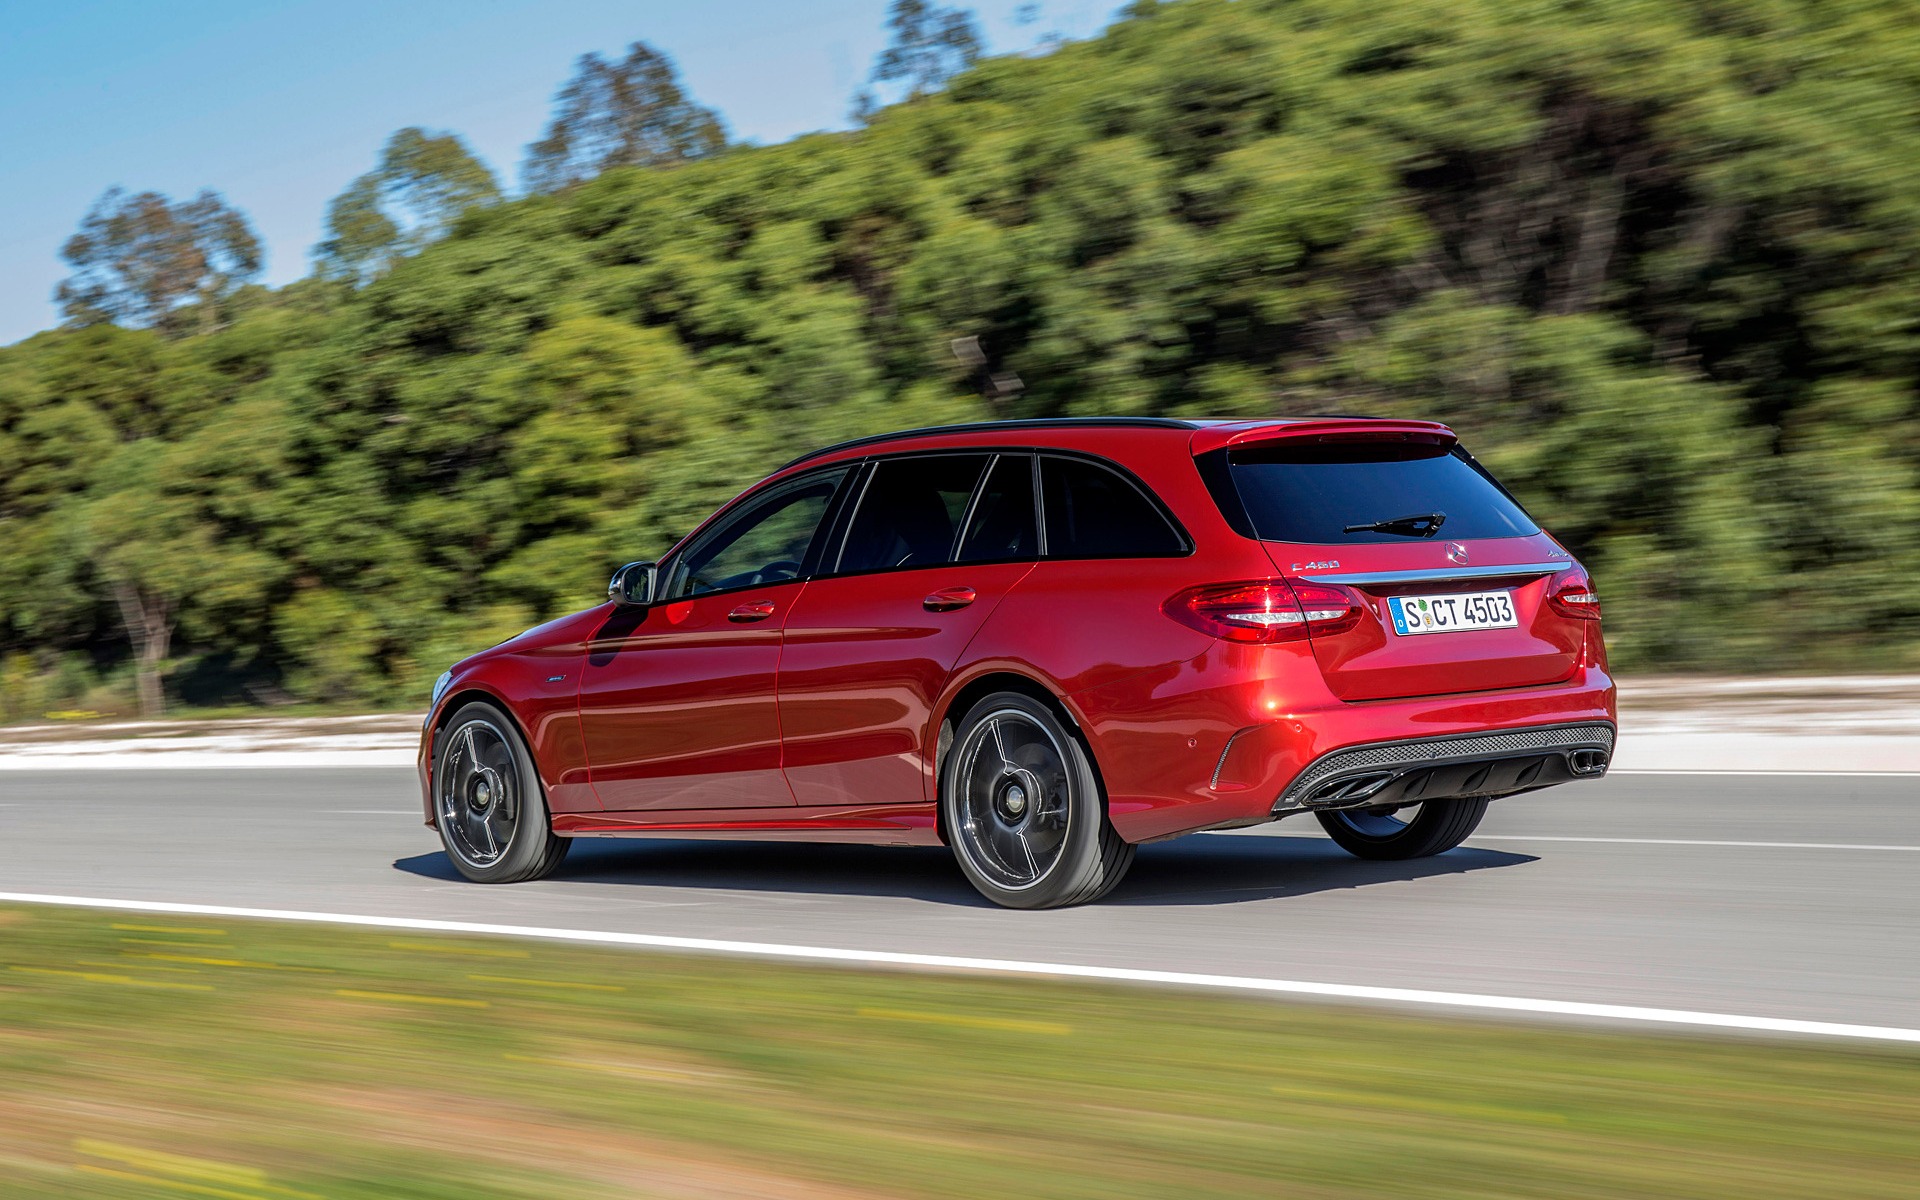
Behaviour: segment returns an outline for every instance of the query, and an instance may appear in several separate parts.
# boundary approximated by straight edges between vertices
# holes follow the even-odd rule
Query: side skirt
[[[551,821],[554,833],[570,837],[671,837],[705,839],[764,840],[901,845],[940,845],[934,804],[922,803],[873,806],[826,806],[777,809],[689,810],[654,810],[588,813],[555,813]]]

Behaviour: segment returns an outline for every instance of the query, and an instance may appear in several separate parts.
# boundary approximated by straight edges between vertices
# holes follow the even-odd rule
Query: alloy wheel
[[[1071,784],[1065,751],[1052,732],[1023,710],[1008,708],[994,711],[973,727],[957,758],[957,841],[971,864],[996,885],[1014,892],[1032,887],[1046,877],[1065,851],[1072,820]]]
[[[474,867],[487,867],[499,861],[511,844],[523,808],[518,771],[508,739],[500,729],[484,719],[474,719],[454,729],[440,776],[436,814],[450,848]]]

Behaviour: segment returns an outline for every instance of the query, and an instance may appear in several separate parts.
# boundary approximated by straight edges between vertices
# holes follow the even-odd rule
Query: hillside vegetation
[[[222,297],[217,316],[161,332],[99,324],[44,333],[0,353],[0,686],[11,716],[130,693],[133,644],[164,669],[173,699],[295,698],[336,703],[411,703],[446,663],[540,618],[592,603],[614,564],[656,554],[711,507],[797,451],[850,435],[951,420],[1062,414],[1252,415],[1346,411],[1448,420],[1545,523],[1597,570],[1617,666],[1634,670],[1920,666],[1920,18],[1911,4],[1837,0],[1374,0],[1186,0],[1137,6],[1103,36],[1040,56],[987,59],[934,93],[880,110],[863,129],[717,153],[670,167],[616,168],[560,190],[469,210],[441,238],[364,281],[327,277]]]

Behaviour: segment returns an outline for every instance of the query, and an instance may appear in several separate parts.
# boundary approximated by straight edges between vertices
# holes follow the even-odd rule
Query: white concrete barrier
[[[1920,774],[1920,675],[1774,678],[1645,678],[1621,683],[1621,740],[1613,769],[1622,772]],[[421,717],[405,713],[333,718],[256,717],[227,721],[119,722],[20,726],[0,730],[0,770],[294,767],[408,767],[414,763]]]

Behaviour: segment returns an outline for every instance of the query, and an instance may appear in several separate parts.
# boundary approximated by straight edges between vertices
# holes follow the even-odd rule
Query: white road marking
[[[1760,848],[1823,850],[1920,852],[1920,845],[1808,843],[1599,837],[1573,836],[1473,835],[1469,841],[1602,843],[1707,847]]]
[[[1716,1013],[1638,1006],[1141,969],[821,947],[417,918],[385,917],[214,905],[0,892],[0,901],[123,911],[245,918],[627,946],[771,958],[1055,978],[1088,979],[1478,1010],[1500,1011],[1798,1035],[1920,1044],[1920,1029]]]
[[[74,752],[68,744],[60,749],[12,747],[0,753],[0,771],[84,771],[196,769],[201,770],[253,769],[402,769],[415,767],[415,749],[271,749],[245,750],[145,748]]]

